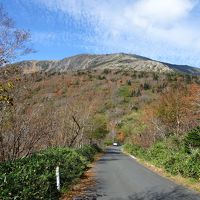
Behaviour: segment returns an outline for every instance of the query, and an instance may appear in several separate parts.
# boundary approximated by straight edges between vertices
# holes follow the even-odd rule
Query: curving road
[[[122,153],[119,147],[113,147],[106,150],[105,154],[97,163],[94,169],[96,176],[96,181],[97,183],[96,188],[91,189],[88,194],[90,193],[89,197],[90,196],[96,196],[96,200],[200,200],[200,196],[195,192],[178,185],[158,175],[141,165],[136,161],[128,156]]]

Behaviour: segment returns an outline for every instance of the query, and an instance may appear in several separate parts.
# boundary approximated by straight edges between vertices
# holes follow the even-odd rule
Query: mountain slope
[[[125,54],[122,53],[118,54],[94,55],[87,54],[83,54],[65,58],[61,60],[55,61],[23,61],[15,64],[22,66],[24,73],[30,73],[38,71],[53,72],[60,72],[81,70],[88,69],[114,69],[133,70],[137,71],[156,72],[162,73],[163,72],[175,72],[175,71],[193,74],[200,74],[200,69],[184,65],[175,65],[152,60],[144,57],[132,54]]]

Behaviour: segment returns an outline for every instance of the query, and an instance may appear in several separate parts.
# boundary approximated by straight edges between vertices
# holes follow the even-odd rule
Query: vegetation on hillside
[[[0,146],[2,150],[0,157],[0,161],[12,160],[31,155],[33,152],[51,147],[80,147],[86,144],[96,143],[101,144],[105,138],[112,141],[120,138],[124,141],[133,142],[144,147],[149,147],[158,139],[166,137],[173,134],[182,135],[199,124],[199,76],[191,76],[188,82],[188,75],[180,74],[159,74],[144,72],[107,70],[81,71],[65,73],[42,73],[23,74],[22,69],[14,66],[0,69],[1,89],[1,94],[9,97],[12,101],[7,101],[1,98],[1,138]]]

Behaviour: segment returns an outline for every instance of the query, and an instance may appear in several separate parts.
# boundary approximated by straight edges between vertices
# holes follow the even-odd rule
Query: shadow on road
[[[200,196],[198,194],[188,193],[188,192],[186,193],[184,189],[181,187],[177,187],[167,192],[166,191],[160,192],[155,192],[156,188],[152,188],[152,190],[136,193],[130,196],[122,198],[116,198],[106,197],[106,195],[98,195],[94,193],[94,191],[89,195],[85,197],[82,197],[81,200],[96,200],[100,199],[107,200],[200,200]]]
[[[167,191],[159,192],[155,192],[156,188],[152,188],[152,190],[146,191],[139,193],[134,194],[126,198],[108,198],[108,200],[144,200],[200,200],[200,196],[197,194],[186,192],[185,191],[182,187],[176,187],[170,191],[166,192]]]
[[[99,164],[103,164],[108,161],[115,161],[120,159],[114,158],[103,158],[98,161]]]
[[[122,155],[120,151],[117,149],[108,149],[107,148],[106,153],[102,158],[97,161],[97,163],[102,164],[104,164],[109,161],[116,161],[121,159],[120,155],[121,156]]]
[[[122,154],[120,152],[116,151],[107,151],[106,154],[108,155],[110,155],[115,154],[113,155],[117,154],[116,155]]]

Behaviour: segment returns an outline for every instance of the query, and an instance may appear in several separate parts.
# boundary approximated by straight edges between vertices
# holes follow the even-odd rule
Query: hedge
[[[6,162],[0,164],[0,199],[4,200],[19,199],[28,200],[32,199],[33,200],[41,199],[43,200],[48,199],[52,199],[54,200],[59,199],[59,193],[56,188],[55,173],[56,166],[60,167],[61,186],[61,190],[66,189],[72,184],[75,179],[81,176],[86,169],[88,162],[92,160],[95,154],[99,149],[94,146],[89,146],[76,150],[65,148],[53,148],[42,151],[34,154],[30,157],[26,158],[22,158],[15,161]]]

